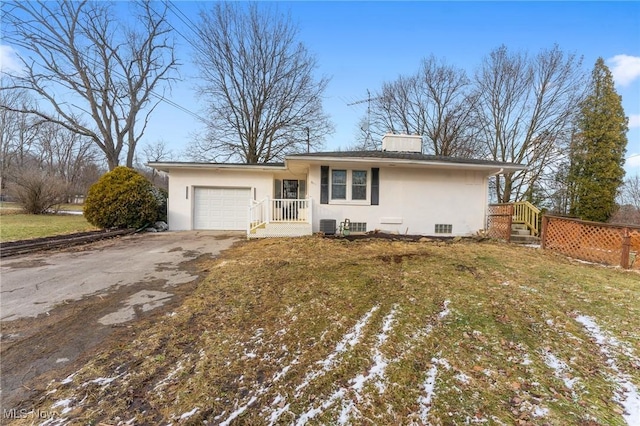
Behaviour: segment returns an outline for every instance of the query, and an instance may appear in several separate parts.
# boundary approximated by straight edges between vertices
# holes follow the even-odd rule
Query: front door
[[[298,200],[298,180],[289,180],[285,179],[283,182],[283,199],[288,200]],[[296,201],[283,201],[282,210],[283,219],[286,221],[290,221],[297,220],[298,216],[298,206]]]
[[[283,180],[283,199],[298,199],[298,180]]]

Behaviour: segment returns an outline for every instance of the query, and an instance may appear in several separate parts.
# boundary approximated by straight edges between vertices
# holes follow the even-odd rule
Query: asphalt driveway
[[[2,372],[1,384],[2,408],[28,408],[28,398],[35,396],[39,388],[46,383],[48,374],[74,368],[89,351],[118,337],[127,323],[154,315],[160,315],[175,306],[194,289],[204,272],[200,266],[202,258],[214,257],[244,237],[242,233],[226,233],[210,231],[147,233],[102,241],[83,246],[54,251],[47,251],[4,259],[0,265],[0,323],[2,327],[0,356]]]
[[[196,278],[192,273],[180,268],[180,264],[204,254],[215,255],[228,248],[241,234],[194,231],[181,232],[148,233],[99,242],[76,250],[67,250],[59,252],[43,252],[3,260],[0,267],[1,283],[0,321],[8,321],[45,314],[55,306],[102,292],[111,291],[119,287],[161,280],[166,289],[192,281]]]

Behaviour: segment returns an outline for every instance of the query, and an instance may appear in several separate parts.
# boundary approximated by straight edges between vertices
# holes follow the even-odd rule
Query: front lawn
[[[0,242],[5,242],[60,235],[93,230],[97,229],[87,222],[83,215],[50,214],[44,215],[35,215],[19,213],[18,211],[8,210],[3,210],[0,214]]]
[[[580,263],[540,250],[487,242],[408,242],[373,240],[353,241],[310,238],[247,241],[202,266],[210,272],[193,296],[172,314],[132,326],[130,339],[88,361],[78,372],[49,384],[37,409],[83,424],[178,424],[314,424],[395,425],[399,424],[596,425],[640,424],[640,274]]]

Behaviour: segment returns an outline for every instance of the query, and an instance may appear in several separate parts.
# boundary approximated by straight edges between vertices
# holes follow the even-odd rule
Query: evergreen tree
[[[615,199],[623,182],[625,173],[623,168],[627,142],[628,119],[625,115],[620,98],[615,89],[612,75],[602,58],[596,61],[587,95],[582,103],[577,121],[577,132],[572,142],[570,153],[571,164],[568,177],[571,202],[570,213],[583,219],[604,222],[608,220],[615,210]]]

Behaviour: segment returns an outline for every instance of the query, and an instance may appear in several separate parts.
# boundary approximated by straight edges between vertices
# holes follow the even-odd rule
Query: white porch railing
[[[249,225],[248,232],[267,225],[270,223],[303,223],[312,224],[312,208],[311,199],[274,199],[267,198],[258,202],[253,202],[249,209]]]

